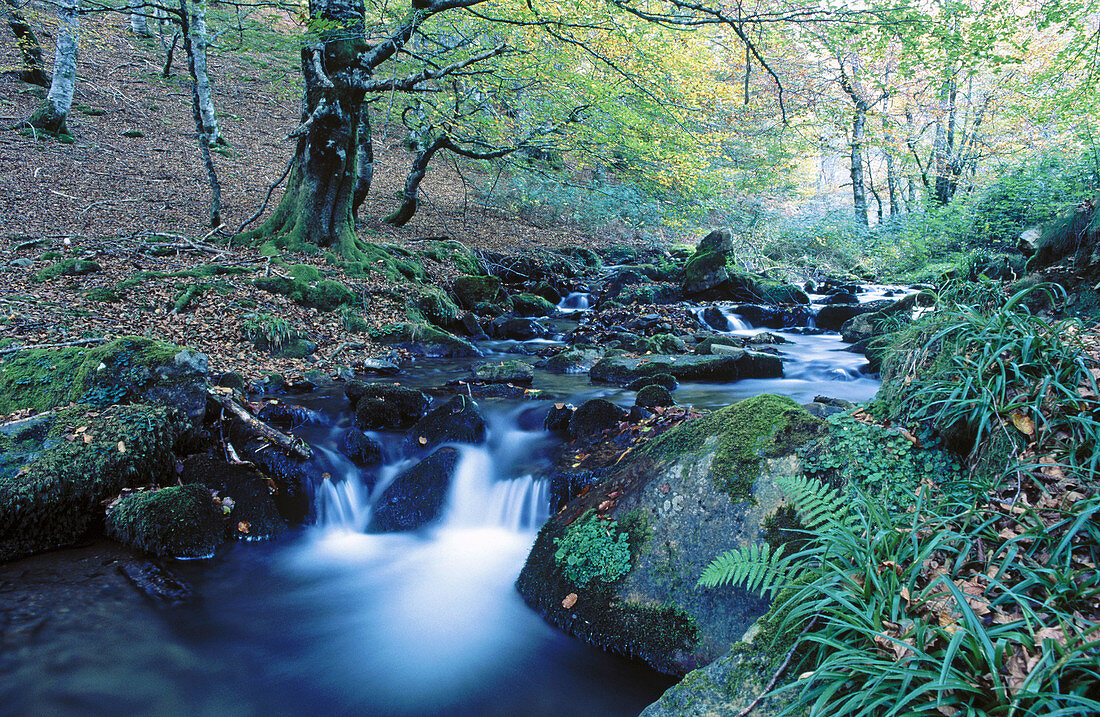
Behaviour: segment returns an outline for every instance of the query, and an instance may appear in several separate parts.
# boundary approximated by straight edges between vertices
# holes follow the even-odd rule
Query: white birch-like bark
[[[223,142],[219,132],[207,67],[207,30],[205,20],[205,4],[201,2],[192,3],[192,10],[190,27],[191,37],[191,51],[193,55],[195,81],[202,124],[202,131],[208,144],[212,146]]]
[[[76,65],[78,50],[79,27],[78,0],[59,0],[59,23],[54,64],[49,91],[43,104],[28,121],[31,126],[61,134],[68,132],[66,122],[71,108],[76,78]]]
[[[129,0],[130,14],[130,21],[131,31],[136,35],[140,37],[152,37],[152,33],[148,26],[148,20],[147,16],[148,10],[145,6],[144,0]]]

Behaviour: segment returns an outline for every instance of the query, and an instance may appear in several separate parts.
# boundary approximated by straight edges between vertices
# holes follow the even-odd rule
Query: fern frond
[[[783,555],[784,545],[773,552],[769,544],[752,544],[741,550],[733,549],[718,556],[706,567],[697,584],[704,587],[724,586],[730,584],[743,587],[750,592],[758,592],[762,595],[773,594],[787,582],[791,573],[790,558]]]
[[[817,480],[800,475],[777,476],[776,482],[786,495],[797,512],[802,522],[808,529],[815,530],[831,525],[842,526],[850,526],[854,518],[849,510],[846,497],[840,489],[829,487]]]

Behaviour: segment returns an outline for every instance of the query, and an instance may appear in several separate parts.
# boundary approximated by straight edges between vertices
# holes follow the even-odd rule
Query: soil
[[[211,263],[280,271],[254,249],[225,242],[259,208],[271,184],[282,174],[293,151],[287,136],[298,124],[300,76],[296,47],[287,35],[265,32],[263,49],[241,50],[236,30],[228,28],[209,55],[219,126],[229,146],[213,155],[222,188],[222,214],[227,227],[214,234],[208,225],[209,191],[195,136],[185,55],[178,48],[170,76],[161,76],[164,58],[159,39],[134,37],[124,14],[82,15],[78,80],[68,127],[76,141],[66,143],[13,126],[38,107],[45,90],[21,82],[13,70],[0,74],[0,266],[4,289],[0,296],[0,339],[13,346],[58,344],[88,338],[138,334],[193,347],[208,355],[212,372],[235,370],[251,379],[275,371],[293,380],[312,367],[328,371],[341,364],[355,366],[356,358],[390,351],[344,329],[335,314],[304,308],[232,276],[215,277],[232,289],[229,295],[208,291],[180,314],[171,314],[171,302],[189,284],[203,279],[174,277],[147,281],[112,304],[87,298],[89,290],[109,288],[138,271],[176,272]],[[376,129],[376,170],[372,191],[361,212],[360,235],[371,241],[411,248],[427,238],[451,238],[474,249],[514,253],[561,246],[596,246],[625,238],[594,235],[569,227],[539,227],[481,204],[468,184],[492,180],[480,166],[436,160],[422,187],[422,208],[407,226],[395,229],[376,219],[391,212],[411,159],[395,127]],[[309,359],[277,359],[257,350],[242,337],[238,319],[247,311],[274,313],[308,334],[320,347]],[[404,306],[379,276],[347,280],[343,283],[368,297],[367,321],[377,326],[404,317]],[[103,271],[35,283],[32,275],[61,259],[74,257],[96,261]],[[39,31],[44,57],[53,58],[52,11],[26,11]],[[0,45],[0,68],[18,68],[19,58],[13,41]],[[454,273],[453,267],[427,262],[434,286],[444,284]],[[317,257],[286,255],[286,262],[320,264]],[[277,204],[280,192],[276,189],[266,212]]]

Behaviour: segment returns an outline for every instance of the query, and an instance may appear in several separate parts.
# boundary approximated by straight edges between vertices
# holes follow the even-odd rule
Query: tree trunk
[[[312,0],[311,10],[314,17],[337,25],[319,45],[303,47],[301,55],[305,87],[301,125],[292,135],[297,137],[294,165],[279,206],[262,226],[241,236],[245,240],[266,237],[279,238],[287,247],[304,244],[348,247],[355,239],[352,206],[357,179],[356,164],[359,124],[364,93],[351,76],[359,54],[367,49],[364,27],[364,4],[353,0]]]
[[[189,11],[188,0],[179,0],[180,22],[180,30],[188,60],[188,66],[192,81],[192,102],[193,116],[200,153],[206,170],[211,192],[210,219],[210,226],[217,227],[221,226],[220,205],[221,193],[220,186],[210,152],[210,143],[202,113],[197,72],[197,54],[193,45],[194,29],[191,25],[192,16]]]
[[[957,115],[957,89],[955,79],[951,78],[945,82],[943,90],[943,100],[947,117],[937,120],[937,130],[934,148],[934,157],[935,177],[933,199],[940,206],[946,205],[954,195],[957,184],[954,167],[955,138]]]
[[[71,106],[75,86],[79,33],[79,20],[77,0],[59,0],[59,24],[53,72],[49,91],[43,104],[26,122],[33,127],[58,134],[68,134],[67,119]]]
[[[191,66],[202,124],[201,130],[209,146],[225,143],[219,132],[207,67],[207,33],[204,2],[201,0],[191,5],[192,9],[190,20],[190,41],[189,62]]]
[[[22,56],[23,68],[20,73],[20,79],[28,83],[48,88],[51,82],[44,72],[41,47],[37,38],[29,24],[22,14],[17,0],[7,0],[7,22],[14,35]]]
[[[129,0],[130,16],[130,26],[133,34],[140,37],[151,37],[154,36],[148,26],[147,10],[143,0]]]
[[[356,182],[353,194],[353,216],[358,217],[358,212],[369,193],[373,177],[374,165],[374,160],[372,130],[369,113],[370,109],[367,104],[363,104],[360,109],[360,116],[358,130],[357,167]]]
[[[862,109],[857,109],[854,115],[852,128],[851,157],[850,173],[853,193],[853,203],[856,221],[865,226],[869,224],[867,213],[867,201],[864,181],[862,151],[866,116]]]
[[[441,149],[449,144],[449,139],[445,136],[435,139],[430,143],[418,154],[408,175],[401,195],[402,203],[396,212],[384,218],[385,222],[398,227],[403,226],[412,218],[418,207],[418,188],[426,173],[428,165],[435,154]]]

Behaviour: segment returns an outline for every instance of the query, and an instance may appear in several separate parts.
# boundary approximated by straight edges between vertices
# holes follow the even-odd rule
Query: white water
[[[556,308],[563,313],[571,313],[575,312],[588,311],[591,305],[592,295],[588,293],[580,292],[572,292],[561,300]]]

